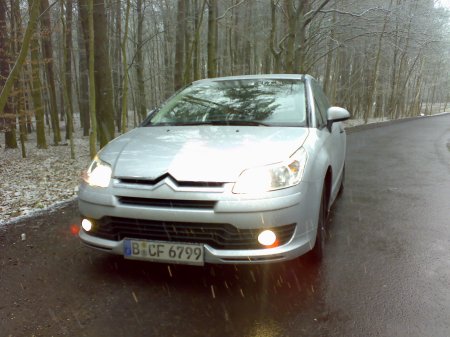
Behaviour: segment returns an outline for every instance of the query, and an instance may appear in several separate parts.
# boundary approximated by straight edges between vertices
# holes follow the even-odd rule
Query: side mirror
[[[340,107],[331,106],[333,107],[328,108],[327,113],[327,127],[331,132],[331,127],[334,122],[338,122],[346,120],[350,118],[351,116],[349,112],[345,109]]]

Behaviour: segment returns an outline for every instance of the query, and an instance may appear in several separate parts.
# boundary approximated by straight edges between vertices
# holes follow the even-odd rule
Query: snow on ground
[[[90,161],[88,142],[88,137],[83,137],[77,133],[74,143],[75,151],[75,160],[70,159],[70,148],[69,144],[56,146],[49,145],[47,150],[36,149],[36,137],[33,132],[26,143],[26,150],[27,158],[22,158],[18,139],[18,149],[5,149],[4,134],[0,134],[0,225],[7,223],[18,217],[29,215],[40,210],[45,210],[62,202],[66,202],[76,197],[76,190],[80,180],[82,170],[86,169]],[[47,142],[52,143],[52,135],[47,134]],[[62,131],[62,138],[66,133]]]
[[[30,134],[26,146],[27,158],[21,158],[20,143],[18,149],[11,149],[5,150],[4,135],[0,133],[0,227],[4,224],[18,220],[25,216],[30,216],[40,211],[44,211],[58,206],[76,198],[77,188],[80,182],[82,171],[86,169],[90,162],[88,143],[88,137],[82,137],[81,132],[77,130],[74,139],[76,157],[73,161],[70,157],[70,148],[69,144],[56,146],[49,145],[47,150],[36,149],[36,137],[34,133]],[[345,121],[346,128],[363,124],[362,120],[353,120]],[[52,143],[52,136],[48,132],[47,137],[47,143]],[[381,122],[381,119],[370,119],[368,123]],[[66,134],[62,130],[62,137]]]

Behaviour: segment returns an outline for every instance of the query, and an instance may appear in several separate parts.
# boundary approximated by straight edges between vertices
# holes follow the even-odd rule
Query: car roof
[[[196,81],[193,82],[193,84],[198,84],[212,82],[224,81],[247,80],[252,79],[256,80],[263,79],[283,79],[300,80],[304,80],[305,78],[314,79],[310,75],[298,74],[260,74],[256,75],[248,75],[230,76],[213,78],[209,78]]]

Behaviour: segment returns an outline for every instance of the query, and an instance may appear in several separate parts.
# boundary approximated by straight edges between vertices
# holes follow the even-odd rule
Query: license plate
[[[173,243],[155,241],[124,239],[124,257],[130,259],[135,259],[152,261],[174,263],[178,263],[196,265],[204,265],[204,250],[202,245],[195,244]]]

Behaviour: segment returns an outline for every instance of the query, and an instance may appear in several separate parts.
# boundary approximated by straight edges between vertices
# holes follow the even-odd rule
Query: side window
[[[327,118],[326,113],[330,105],[327,98],[323,92],[322,88],[315,82],[312,82],[313,93],[315,98],[316,110],[319,115],[320,113],[320,116],[316,116],[317,121],[319,126],[326,125],[327,121]],[[319,124],[319,120],[323,122]]]

